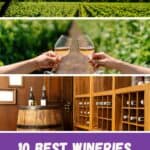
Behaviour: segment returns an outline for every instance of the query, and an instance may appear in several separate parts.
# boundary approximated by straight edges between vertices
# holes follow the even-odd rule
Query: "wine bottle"
[[[89,102],[87,102],[87,105],[89,105]]]
[[[136,101],[135,100],[131,100],[130,105],[131,103],[132,108],[134,106],[136,106]]]
[[[142,85],[144,82],[144,77],[142,76],[138,77],[136,77],[137,81],[137,85]]]
[[[140,101],[140,105],[143,106],[144,106],[144,100],[142,98]]]
[[[128,118],[128,116],[127,115],[123,115],[123,120],[127,120]]]
[[[80,100],[79,105],[83,105],[83,104]]]
[[[85,100],[84,105],[87,105],[87,102]]]
[[[130,101],[127,101],[126,104],[128,107],[130,105]]]
[[[107,102],[105,100],[103,103],[104,106],[107,106]]]
[[[104,102],[100,101],[102,102],[99,102],[99,105],[102,106],[104,105]]]
[[[47,98],[46,93],[46,89],[45,85],[43,85],[42,90],[42,94],[40,102],[41,107],[42,106],[46,106],[47,104]]]
[[[80,114],[83,114],[83,111],[80,111]]]
[[[33,88],[31,86],[30,88],[28,102],[28,106],[34,106],[35,104],[35,100],[33,92]]]
[[[144,117],[138,117],[138,122],[140,123],[144,122]]]
[[[96,106],[102,105],[100,103],[102,102],[97,101],[96,104]]]
[[[136,116],[130,116],[130,121],[135,122],[137,118]]]
[[[112,102],[107,102],[107,106],[111,106],[112,104]]]

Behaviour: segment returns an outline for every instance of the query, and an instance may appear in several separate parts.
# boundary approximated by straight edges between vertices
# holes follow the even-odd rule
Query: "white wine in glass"
[[[86,35],[79,37],[78,42],[78,43],[80,51],[80,53],[86,56],[90,59],[91,59],[92,55],[95,51],[94,43],[93,42],[88,35]],[[94,73],[97,74],[102,74],[103,72],[103,70],[99,68],[97,69],[96,69]]]
[[[94,52],[94,47],[90,46],[86,46],[88,47],[79,47],[80,51],[80,53],[82,53],[84,55],[89,56],[93,54]]]
[[[90,36],[85,35],[84,36],[80,36],[78,40],[79,50],[80,48],[80,53],[84,55],[89,57],[90,56],[94,53],[94,45],[92,41],[89,37]]]
[[[58,55],[62,57],[63,57],[69,54],[70,52],[71,42],[72,42],[71,38],[67,37],[68,36],[61,35],[60,37],[56,42],[54,48],[54,52]]]
[[[68,47],[56,47],[58,48],[54,48],[56,49],[54,50],[57,55],[60,56],[64,57],[65,56],[69,54],[70,52],[70,48]]]

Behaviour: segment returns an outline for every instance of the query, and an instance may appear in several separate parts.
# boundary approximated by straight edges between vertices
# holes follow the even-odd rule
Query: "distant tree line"
[[[27,1],[30,2],[28,1],[38,2],[43,1],[52,2],[56,1],[69,2],[76,2],[74,1],[83,2],[150,2],[150,0],[10,0],[13,1],[21,1],[19,2],[23,1]],[[0,0],[1,1],[5,1],[6,3],[6,0]]]

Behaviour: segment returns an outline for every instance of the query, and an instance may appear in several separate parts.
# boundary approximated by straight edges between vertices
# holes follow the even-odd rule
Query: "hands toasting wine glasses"
[[[41,69],[53,68],[50,70],[52,71],[47,70],[43,73],[48,74],[55,73],[62,58],[70,53],[70,48],[72,43],[72,39],[65,36],[61,36],[57,41],[54,47],[54,51],[49,51],[42,54],[33,58],[26,60],[14,63],[15,64],[5,65],[0,67],[0,73],[3,74],[15,74],[13,73],[22,74],[31,73],[35,71],[41,71]],[[103,66],[107,68],[114,69],[121,72],[121,73],[132,74],[150,74],[150,69],[125,62],[118,59],[116,59],[102,52],[96,53],[94,50],[94,45],[93,43],[88,36],[83,36],[78,38],[77,42],[78,44],[78,48],[80,49],[80,53],[84,55],[84,56],[88,58],[89,62],[93,67],[95,71],[95,73],[102,73],[101,69],[98,68],[102,66]]]
[[[54,54],[53,52],[49,52],[52,53],[49,55],[54,55],[52,56],[56,57],[57,61],[53,64],[49,65],[52,67],[51,71],[48,70],[44,71],[44,74],[52,74],[56,72],[58,67],[58,65],[62,58],[66,56],[70,53],[70,49],[72,44],[72,39],[69,37],[63,35],[62,34],[56,42],[54,46]],[[99,74],[103,72],[97,67],[100,67],[96,64],[97,58],[96,56],[94,59],[93,54],[95,53],[94,46],[93,42],[92,41],[89,37],[90,36],[85,35],[84,36],[80,36],[77,40],[78,46],[81,54],[82,54],[88,58],[90,63],[91,63],[93,67],[96,74]]]
[[[72,41],[72,39],[65,36],[61,36],[57,41],[54,47],[54,53],[53,51],[49,51],[42,54],[33,58],[15,63],[10,65],[0,66],[0,74],[15,74],[13,73],[21,74],[32,73],[35,71],[39,71],[42,69],[52,68],[51,72],[48,70],[43,73],[48,74],[55,73],[61,60],[61,58],[69,54]],[[83,37],[79,37],[77,41],[79,49],[80,49],[80,53],[86,56],[93,67],[95,71],[95,73],[102,73],[101,69],[98,68],[102,66],[107,68],[114,69],[122,73],[131,74],[150,74],[150,68],[139,66],[122,61],[118,59],[116,59],[102,52],[96,53],[94,50],[94,45],[93,43],[88,36],[81,36]]]

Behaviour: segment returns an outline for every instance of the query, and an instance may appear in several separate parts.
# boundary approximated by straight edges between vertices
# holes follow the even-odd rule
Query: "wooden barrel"
[[[17,131],[50,131],[63,130],[63,126],[62,113],[61,106],[57,104],[52,104],[54,105],[42,106],[19,106],[18,114],[17,127]]]

